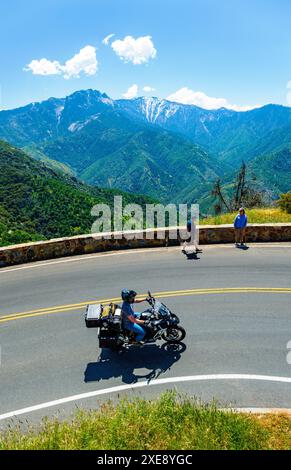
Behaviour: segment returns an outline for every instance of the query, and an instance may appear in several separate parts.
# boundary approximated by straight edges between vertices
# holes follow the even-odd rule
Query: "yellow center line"
[[[231,288],[216,288],[194,289],[170,291],[157,292],[153,294],[155,298],[168,297],[188,296],[197,295],[220,294],[243,293],[291,293],[291,288],[279,288],[257,287],[235,287]],[[0,323],[11,321],[24,318],[28,318],[65,312],[78,310],[91,304],[100,303],[120,302],[121,300],[119,296],[114,298],[98,299],[72,304],[43,308],[24,312],[14,313],[7,315],[0,316]],[[146,294],[137,296],[137,300],[143,298]]]
[[[89,304],[100,303],[114,302],[118,302],[121,300],[120,297],[115,297],[117,298],[96,300],[89,301],[85,301],[80,303],[63,305],[61,306],[55,306],[49,307],[18,313],[13,313],[8,315],[0,316],[0,319],[6,318],[12,315],[15,317],[24,315],[25,314],[31,314],[44,312],[45,313],[49,311],[49,312],[58,311],[65,308],[66,309],[71,310],[74,306],[75,310],[76,308],[85,306]]]

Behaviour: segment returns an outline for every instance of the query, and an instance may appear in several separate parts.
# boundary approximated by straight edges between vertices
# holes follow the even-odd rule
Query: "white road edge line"
[[[102,395],[130,390],[137,388],[153,386],[154,385],[162,385],[172,383],[177,383],[195,381],[226,380],[253,380],[274,382],[283,383],[291,383],[291,377],[270,376],[262,375],[240,374],[213,374],[209,375],[186,376],[167,378],[154,380],[148,383],[144,381],[137,383],[117,386],[85,393],[75,395],[56,400],[51,401],[5,413],[0,416],[0,421],[22,415],[28,413],[41,410],[79,400],[86,399]]]
[[[58,260],[50,261],[49,260],[41,262],[30,263],[26,265],[18,267],[11,266],[10,268],[0,268],[0,275],[4,273],[11,273],[15,271],[23,270],[28,269],[34,269],[51,265],[67,263],[80,261],[84,261],[106,257],[130,254],[133,250],[127,249],[129,250],[111,251],[101,254],[102,252],[97,253],[90,255],[85,255],[72,256]],[[182,248],[179,246],[172,246],[168,247],[161,247],[141,249],[134,249],[134,254],[142,253],[168,251],[177,251]],[[261,248],[267,247],[268,248],[291,248],[291,245],[283,245],[278,242],[276,245],[268,243],[264,244],[264,243],[249,244],[250,247]],[[202,245],[205,251],[205,247],[210,249],[219,248],[226,248],[233,249],[233,244],[212,244],[210,245]]]
[[[291,408],[269,408],[251,407],[235,407],[237,408],[232,408],[239,412],[245,413],[260,414],[267,414],[269,413],[278,414],[282,413],[287,414],[291,414]],[[225,408],[223,410],[227,411],[229,409]]]
[[[0,274],[4,273],[17,271],[27,269],[33,269],[41,267],[45,267],[49,265],[61,264],[66,263],[81,261],[85,261],[104,257],[108,257],[120,255],[132,254],[132,250],[126,250],[120,251],[108,252],[104,254],[96,253],[91,255],[87,255],[73,256],[63,259],[53,261],[35,262],[28,265],[17,267],[13,267],[6,269],[0,269]],[[165,248],[151,248],[150,249],[134,250],[135,253],[142,253],[152,251],[161,251]]]

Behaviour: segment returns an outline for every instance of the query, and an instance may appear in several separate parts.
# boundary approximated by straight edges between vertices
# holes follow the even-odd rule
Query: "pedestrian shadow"
[[[96,363],[88,363],[84,375],[84,382],[91,382],[111,379],[121,377],[123,383],[129,384],[136,383],[139,379],[143,379],[149,382],[167,371],[181,358],[181,354],[187,349],[185,343],[173,344],[164,343],[160,348],[158,345],[147,345],[141,348],[131,346],[128,351],[121,353],[107,349],[102,349],[101,353]],[[135,373],[135,369],[148,369],[149,373],[141,374]]]
[[[240,249],[244,251],[248,250],[249,248],[249,246],[243,245],[236,245],[236,248]]]
[[[188,252],[190,253],[185,253],[186,258],[189,260],[198,260],[201,258],[194,252]]]

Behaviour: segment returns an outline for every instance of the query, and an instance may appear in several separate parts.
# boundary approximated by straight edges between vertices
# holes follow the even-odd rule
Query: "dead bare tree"
[[[237,177],[236,188],[235,194],[232,201],[232,210],[234,210],[240,206],[241,206],[242,202],[243,199],[247,191],[246,186],[246,165],[243,161]]]
[[[247,178],[247,167],[244,161],[242,164],[237,175],[233,188],[232,194],[230,196],[224,195],[220,178],[215,181],[211,194],[215,199],[214,210],[216,215],[223,212],[223,210],[230,212],[237,210],[240,206],[245,205],[248,207],[259,207],[264,205],[265,199],[265,191],[259,190],[256,187],[256,179],[253,175],[249,181]]]
[[[211,195],[218,199],[219,201],[215,206],[216,210],[216,214],[218,214],[222,212],[222,209],[224,205],[228,211],[231,211],[231,209],[228,202],[227,201],[224,197],[222,193],[221,185],[221,181],[219,177],[214,184],[214,186],[211,192]]]

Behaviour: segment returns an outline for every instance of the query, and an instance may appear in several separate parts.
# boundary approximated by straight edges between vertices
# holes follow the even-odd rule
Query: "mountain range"
[[[278,105],[268,105],[250,111],[240,112],[222,108],[217,110],[206,110],[193,105],[184,105],[153,97],[128,100],[114,100],[104,93],[94,90],[81,90],[65,98],[51,98],[40,103],[33,103],[24,107],[0,112],[0,137],[26,151],[30,156],[43,162],[54,169],[73,175],[87,183],[103,187],[150,195],[163,202],[198,202],[208,195],[214,181],[218,176],[226,184],[232,180],[242,161],[247,163],[249,171],[255,175],[260,186],[275,197],[281,192],[291,190],[291,108]]]

